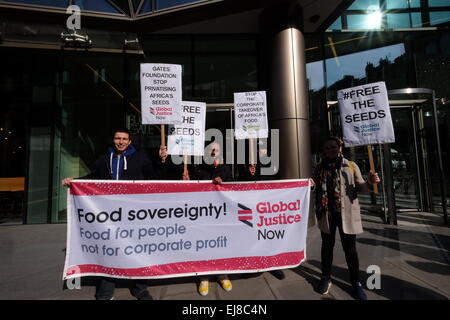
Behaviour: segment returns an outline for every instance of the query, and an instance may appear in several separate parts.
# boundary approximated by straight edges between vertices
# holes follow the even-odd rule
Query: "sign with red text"
[[[181,65],[169,64],[158,64],[144,63],[140,65],[141,106],[142,118],[142,124],[175,124],[180,123],[181,119],[180,112],[181,112],[182,90],[182,69]]]
[[[204,156],[205,127],[206,115],[206,103],[199,102],[183,101],[182,104],[181,118],[182,120],[180,124],[176,125],[170,125],[168,133],[168,154],[175,155],[183,155]]]
[[[63,280],[83,276],[102,276],[116,278],[164,278],[211,274],[221,274],[253,272],[296,267],[305,259],[305,254],[310,192],[308,179],[257,182],[213,184],[209,181],[169,181],[147,182],[92,180],[74,180],[68,192],[68,224],[66,257]]]
[[[337,92],[343,135],[343,139],[346,147],[365,145],[371,144],[394,143],[395,139],[387,92],[384,81],[369,84],[341,90]]]
[[[255,91],[253,92],[248,92],[234,93],[234,103],[235,125],[235,139],[268,138],[267,102],[265,91]]]

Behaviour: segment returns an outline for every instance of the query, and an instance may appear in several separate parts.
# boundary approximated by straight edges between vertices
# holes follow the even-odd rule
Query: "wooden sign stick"
[[[184,155],[184,165],[183,176],[187,176],[188,174],[188,163],[187,165],[188,160],[188,156],[186,155]]]
[[[249,140],[249,164],[256,164],[254,150],[254,140],[255,139],[251,138]]]
[[[372,147],[371,145],[367,145],[368,154],[370,167],[370,171],[371,173],[375,173],[375,169],[373,157]],[[378,194],[378,186],[379,185],[375,184],[373,186],[373,192],[376,194]]]

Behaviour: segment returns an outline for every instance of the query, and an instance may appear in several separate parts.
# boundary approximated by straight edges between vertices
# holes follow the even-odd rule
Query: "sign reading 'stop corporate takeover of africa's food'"
[[[140,65],[141,106],[142,116],[142,124],[175,124],[180,122],[181,118],[180,114],[181,110],[182,92],[182,70],[181,65],[169,64],[158,64],[144,63]]]
[[[118,278],[162,278],[210,274],[220,274],[250,272],[295,267],[304,261],[309,207],[310,189],[308,179],[263,182],[239,183],[233,182],[215,185],[208,181],[141,182],[101,180],[76,180],[72,182],[68,197],[68,225],[66,259],[63,279],[94,275]]]
[[[265,91],[255,91],[253,92],[248,92],[234,93],[235,132],[235,139],[268,138],[267,101]]]
[[[369,84],[341,90],[337,92],[340,112],[344,143],[346,147],[383,143],[394,143],[395,139],[386,87],[384,82],[377,82]]]

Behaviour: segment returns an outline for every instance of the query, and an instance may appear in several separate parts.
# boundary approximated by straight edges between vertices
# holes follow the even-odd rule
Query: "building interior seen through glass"
[[[95,159],[104,153],[114,128],[127,126],[133,134],[133,143],[155,158],[159,145],[159,126],[141,125],[140,107],[139,64],[145,62],[182,64],[183,99],[208,103],[207,128],[218,128],[229,141],[236,141],[226,135],[226,130],[233,128],[233,92],[264,90],[260,84],[260,50],[258,34],[172,34],[138,34],[142,51],[128,54],[108,52],[111,48],[123,48],[123,39],[105,26],[101,29],[89,29],[105,52],[8,48],[1,48],[0,91],[2,95],[0,126],[0,223],[14,222],[27,223],[57,223],[66,221],[66,189],[59,184],[63,177],[84,177]],[[438,127],[444,164],[450,163],[450,78],[447,73],[450,68],[450,5],[448,0],[356,0],[322,33],[305,33],[305,49],[311,135],[311,166],[317,166],[322,151],[318,142],[330,133],[340,134],[340,123],[336,103],[337,90],[378,81],[385,81],[388,90],[408,88],[425,88],[434,90],[436,94]],[[397,142],[389,147],[394,179],[393,183],[397,205],[401,209],[441,210],[437,149],[430,96],[424,95],[390,97],[390,99],[405,101],[412,98],[421,103],[413,105],[391,105]],[[61,29],[48,26],[42,27],[24,22],[7,20],[4,38],[16,41],[48,41],[51,34],[60,34]],[[121,1],[75,1],[84,9],[115,13],[107,8],[123,13]],[[345,153],[368,173],[367,148],[347,148]],[[367,210],[377,211],[385,200],[385,189],[377,195],[362,196],[361,200]],[[149,12],[153,2],[161,10],[169,1],[125,1],[134,11]],[[387,151],[377,144],[374,148],[376,171],[382,172]],[[444,166],[446,181],[447,198],[450,199],[450,166]],[[60,6],[60,1],[39,1],[39,5]],[[35,5],[37,1],[2,1]],[[238,166],[233,166],[234,174],[238,177]],[[175,5],[182,5],[190,1],[177,1]],[[367,27],[368,18],[375,26]],[[26,27],[34,31],[29,33],[23,32]]]

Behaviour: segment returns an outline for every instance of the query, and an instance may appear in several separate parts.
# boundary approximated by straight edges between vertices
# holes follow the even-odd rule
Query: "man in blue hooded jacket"
[[[138,151],[131,143],[130,132],[126,129],[114,130],[113,139],[113,144],[108,149],[107,153],[99,158],[94,164],[89,174],[78,179],[118,180],[145,180],[168,179],[172,173],[169,162],[166,162],[167,155],[167,151],[166,147],[161,146],[159,152],[160,161],[154,164],[147,156],[145,152]],[[100,300],[112,300],[116,284],[116,280],[112,278],[99,277],[96,287],[95,299]],[[141,300],[153,300],[147,289],[147,283],[145,279],[143,280],[133,280],[130,289],[132,295]],[[61,181],[64,186],[69,186],[73,178],[66,178]]]

